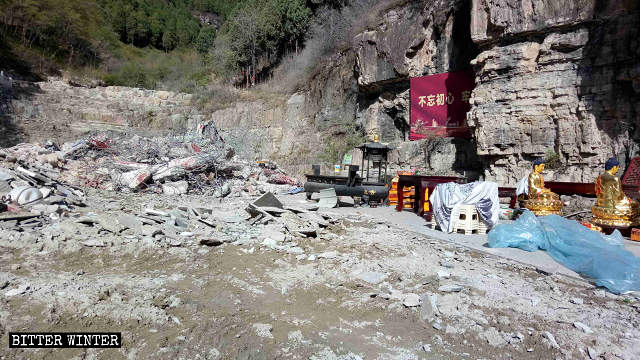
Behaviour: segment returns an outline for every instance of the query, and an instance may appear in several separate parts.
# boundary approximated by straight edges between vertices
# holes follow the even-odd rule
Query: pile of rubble
[[[260,184],[285,184],[293,186],[299,185],[298,181],[288,176],[271,163],[252,163],[236,157],[234,150],[219,137],[214,127],[201,127],[186,134],[146,137],[121,133],[105,133],[89,136],[76,142],[65,143],[60,146],[50,141],[45,144],[20,144],[14,147],[0,150],[0,195],[9,196],[4,200],[22,205],[42,199],[57,191],[64,195],[72,193],[82,197],[81,188],[88,187],[125,192],[145,191],[172,195],[194,193],[224,197],[234,192],[256,194]]]
[[[285,192],[300,185],[297,180],[289,177],[272,163],[252,162],[237,157],[234,150],[224,142],[213,126],[200,126],[196,130],[178,135],[144,136],[119,132],[92,134],[78,141],[59,145],[49,141],[44,144],[20,144],[10,148],[0,149],[0,229],[21,232],[47,228],[50,224],[79,223],[95,228],[97,237],[102,232],[118,235],[127,228],[134,228],[136,234],[140,234],[141,225],[169,224],[173,243],[180,233],[186,232],[178,209],[175,214],[139,209],[122,217],[122,211],[110,213],[101,208],[109,193],[153,196],[160,194],[179,196],[194,194],[217,198],[232,197],[254,198],[268,192]],[[191,209],[186,215],[197,216],[197,222],[205,227],[214,228],[198,210]],[[95,188],[94,198],[88,199],[87,192]],[[116,225],[110,224],[110,218],[116,218]]]

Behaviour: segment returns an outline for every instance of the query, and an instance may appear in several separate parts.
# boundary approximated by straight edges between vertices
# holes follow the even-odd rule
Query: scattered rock
[[[574,327],[575,327],[581,330],[587,334],[592,334],[593,332],[593,330],[588,326],[587,325],[580,322],[575,322],[573,323]]]
[[[490,328],[483,332],[482,335],[487,341],[491,346],[499,347],[503,346],[507,344],[507,342],[497,329],[493,327],[490,327]]]
[[[329,259],[333,259],[337,257],[338,256],[338,252],[336,251],[326,251],[328,252],[324,252],[317,255],[318,258]]]
[[[463,290],[464,289],[462,286],[458,285],[443,285],[438,288],[438,291],[443,292],[459,292]]]
[[[218,246],[223,244],[223,242],[217,239],[209,238],[205,239],[201,239],[200,242],[201,245],[212,246]]]
[[[30,286],[26,284],[23,284],[17,288],[13,289],[10,290],[5,293],[5,297],[10,297],[24,294],[26,291],[30,289]]]
[[[421,302],[420,297],[416,294],[412,293],[408,293],[407,295],[406,293],[403,301],[403,305],[407,307],[414,307],[419,306]]]
[[[420,316],[421,320],[426,321],[431,321],[438,312],[437,305],[437,294],[430,294],[426,293],[421,296],[421,301]]]
[[[356,275],[356,279],[357,278],[368,283],[376,285],[377,284],[381,283],[386,277],[386,275],[382,273],[370,271],[366,272],[363,272]],[[319,257],[321,256],[320,254]]]
[[[274,327],[270,324],[256,323],[252,325],[256,333],[259,337],[268,338],[273,338],[272,332],[273,328]]]
[[[583,303],[583,299],[581,298],[574,297],[570,299],[570,302],[574,304],[582,305]]]
[[[91,239],[81,242],[82,245],[89,247],[105,247],[106,245],[103,241],[95,239]]]
[[[549,341],[549,343],[553,348],[558,349],[560,348],[554,337],[550,332],[546,331],[544,331],[543,334],[545,338]]]
[[[288,340],[293,342],[300,343],[304,340],[302,333],[300,330],[295,330],[297,331],[290,331],[288,334]]]

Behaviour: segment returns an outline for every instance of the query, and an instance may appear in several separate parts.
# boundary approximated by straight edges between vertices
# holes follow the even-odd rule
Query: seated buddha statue
[[[533,162],[533,169],[528,178],[528,199],[525,203],[525,207],[531,211],[537,216],[543,216],[551,214],[560,214],[563,205],[558,195],[552,192],[544,186],[544,180],[541,174],[545,166],[544,160],[540,158]]]
[[[605,164],[605,172],[596,179],[595,187],[597,198],[597,204],[591,208],[594,216],[593,223],[600,225],[620,227],[626,227],[640,225],[640,208],[638,202],[630,199],[623,193],[621,183],[619,178],[615,176],[619,169],[619,163],[617,159],[612,157]]]

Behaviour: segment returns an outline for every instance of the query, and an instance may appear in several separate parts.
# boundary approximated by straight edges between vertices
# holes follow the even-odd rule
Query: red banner
[[[410,78],[411,124],[409,140],[416,140],[424,138],[429,135],[461,137],[471,137],[471,132],[466,123],[466,113],[470,110],[469,97],[475,85],[473,75],[469,72],[452,72],[420,77]]]

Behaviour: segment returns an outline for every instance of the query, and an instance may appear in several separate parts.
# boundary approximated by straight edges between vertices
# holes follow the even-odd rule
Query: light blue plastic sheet
[[[590,230],[577,222],[555,215],[537,217],[530,212],[526,210],[514,223],[497,225],[488,233],[488,245],[493,248],[513,247],[532,252],[538,249],[545,250],[556,261],[579,274],[593,279],[597,285],[605,287],[612,292],[617,294],[640,290],[640,259],[624,248],[624,241],[621,235],[617,230],[609,236]]]

